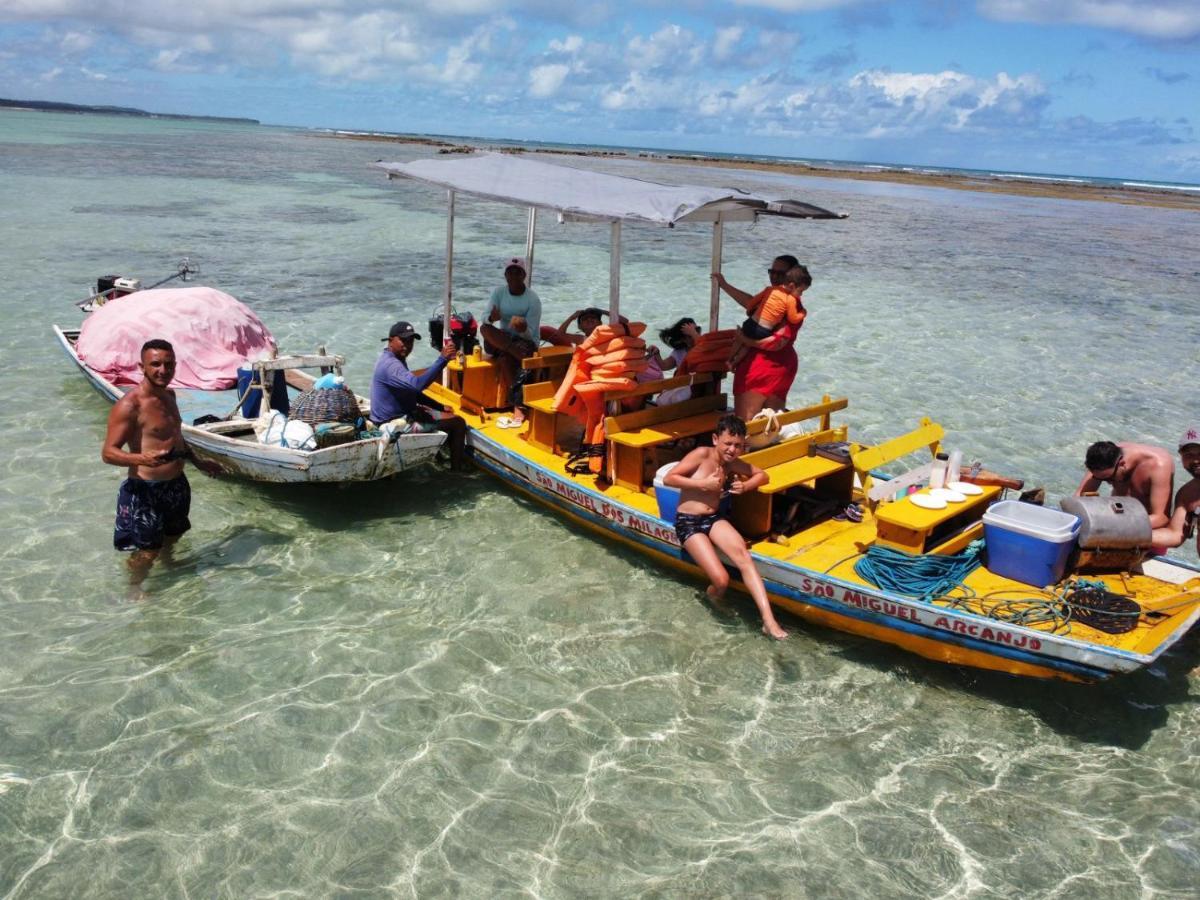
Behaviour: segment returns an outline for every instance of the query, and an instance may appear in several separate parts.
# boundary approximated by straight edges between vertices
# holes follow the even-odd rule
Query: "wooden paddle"
[[[1010,478],[988,470],[982,469],[974,473],[969,469],[960,473],[960,480],[978,485],[997,486],[1015,490],[1022,490],[1025,483],[1023,479]]]

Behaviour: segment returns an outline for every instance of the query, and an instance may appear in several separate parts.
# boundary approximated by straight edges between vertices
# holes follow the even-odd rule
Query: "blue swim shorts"
[[[186,476],[182,474],[173,479],[162,481],[151,481],[133,478],[126,478],[119,487],[113,542],[116,549],[121,551],[156,550],[163,546],[164,538],[179,536],[190,529],[189,515],[191,495],[190,486]]]

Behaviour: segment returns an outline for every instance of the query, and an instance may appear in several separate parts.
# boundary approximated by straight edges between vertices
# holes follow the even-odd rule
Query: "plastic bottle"
[[[933,462],[930,473],[929,488],[934,489],[944,488],[946,481],[946,474],[948,455],[942,452],[938,452]]]
[[[951,484],[960,481],[962,461],[963,455],[961,450],[955,449],[950,453],[946,477],[946,483]]]

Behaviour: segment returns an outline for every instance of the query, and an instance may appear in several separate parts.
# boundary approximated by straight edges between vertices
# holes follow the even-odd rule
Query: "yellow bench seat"
[[[610,441],[627,447],[642,448],[652,446],[685,437],[693,436],[712,431],[723,412],[708,412],[652,425],[644,426],[634,431],[619,432],[608,437]]]
[[[758,489],[760,493],[767,494],[779,493],[797,485],[825,477],[841,471],[850,470],[849,462],[840,462],[819,456],[811,457],[805,456],[776,465],[767,470],[770,480],[768,484]]]

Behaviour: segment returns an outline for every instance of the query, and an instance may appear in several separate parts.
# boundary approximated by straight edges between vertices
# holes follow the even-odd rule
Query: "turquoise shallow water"
[[[74,324],[73,302],[99,274],[115,271],[154,280],[190,254],[208,282],[247,300],[288,349],[325,344],[350,356],[350,381],[364,387],[384,329],[397,317],[423,322],[440,297],[444,232],[441,195],[412,185],[386,184],[367,163],[419,155],[419,148],[327,139],[280,130],[10,112],[0,116],[0,247],[7,399],[1,408],[0,498],[0,897],[509,895],[1193,897],[1200,875],[1200,642],[1194,635],[1153,670],[1108,686],[1045,685],[938,666],[878,645],[792,622],[797,634],[782,646],[762,640],[747,601],[713,610],[692,584],[647,567],[639,557],[582,534],[479,474],[456,480],[433,470],[378,486],[298,491],[195,479],[194,528],[134,603],[110,536],[117,472],[98,461],[106,409],[53,346],[50,323]],[[733,283],[757,288],[772,254],[788,248],[814,268],[794,402],[831,392],[851,397],[847,420],[869,438],[887,437],[931,414],[969,456],[1065,495],[1078,481],[1083,448],[1099,436],[1169,444],[1197,415],[1200,218],[1179,212],[609,161],[576,162],[665,180],[735,182],[849,211],[847,221],[727,230],[727,271]],[[623,309],[656,325],[707,308],[707,231],[627,229]],[[607,297],[606,229],[541,225],[536,275],[549,323]],[[478,310],[503,258],[524,246],[524,215],[460,200],[456,268],[459,303]]]

